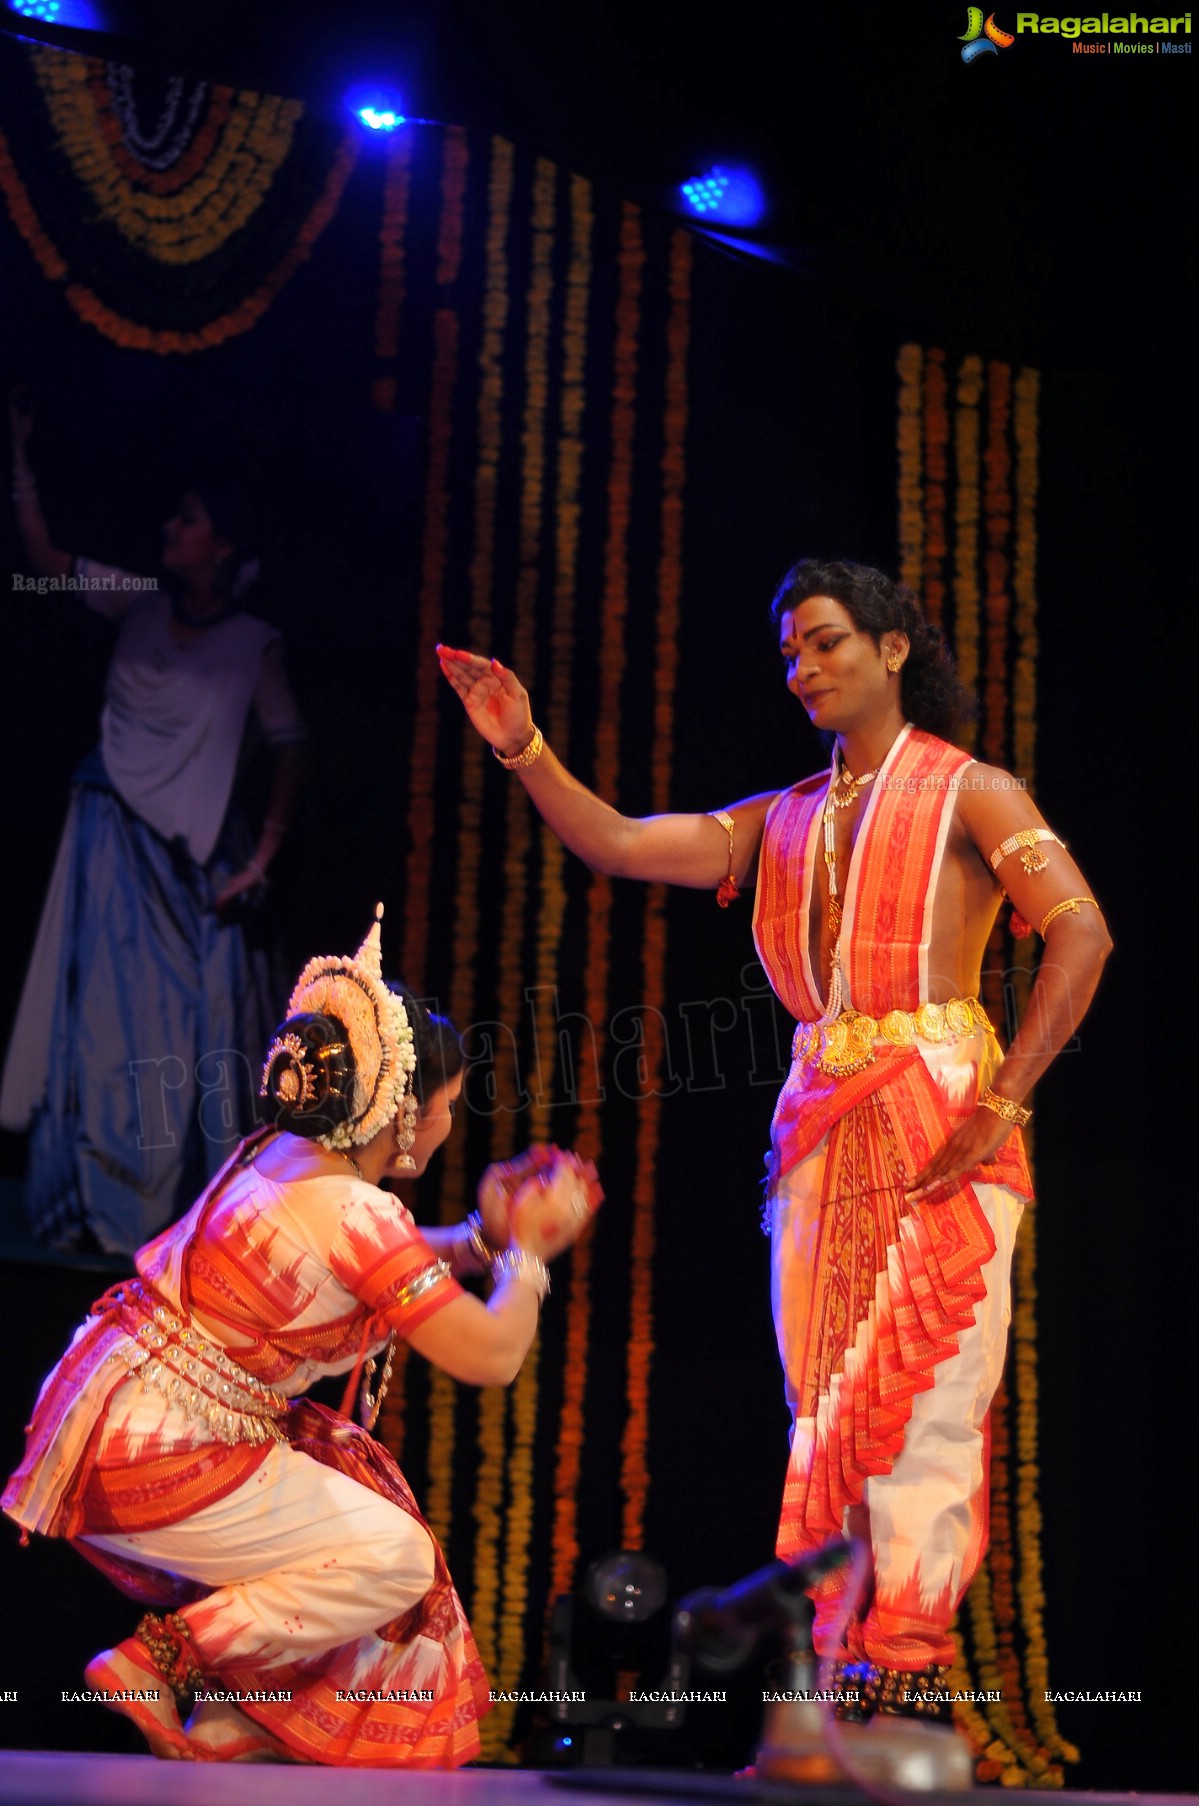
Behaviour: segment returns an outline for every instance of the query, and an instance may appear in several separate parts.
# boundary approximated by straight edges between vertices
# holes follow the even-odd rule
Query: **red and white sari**
[[[41,1390],[24,1457],[3,1496],[3,1509],[27,1530],[68,1538],[133,1598],[182,1610],[209,1687],[240,1695],[239,1706],[301,1761],[355,1765],[457,1766],[478,1753],[477,1722],[487,1708],[486,1679],[444,1559],[388,1451],[337,1413],[298,1398],[318,1377],[351,1371],[364,1352],[378,1352],[391,1332],[407,1333],[461,1292],[397,1199],[345,1173],[278,1183],[255,1170],[251,1142],[183,1219],[137,1254],[138,1281],[115,1287],[99,1301]],[[280,1440],[225,1442],[208,1419],[131,1373],[127,1358],[149,1311],[159,1307],[229,1356],[258,1386],[293,1401],[276,1421]]]

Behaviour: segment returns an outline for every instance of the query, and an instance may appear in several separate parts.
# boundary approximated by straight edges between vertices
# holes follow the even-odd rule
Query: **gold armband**
[[[530,767],[541,756],[545,742],[541,730],[534,724],[532,739],[518,754],[508,757],[501,754],[496,746],[492,748],[493,755],[505,769],[514,770]]]
[[[1040,936],[1044,939],[1047,928],[1055,918],[1064,913],[1080,914],[1080,905],[1085,904],[1100,908],[1094,897],[1081,896],[1066,899],[1053,906],[1042,919],[1039,929]]]
[[[739,888],[734,873],[734,842],[735,820],[729,812],[721,810],[711,812],[712,819],[716,820],[726,831],[728,838],[728,870],[726,876],[717,887],[716,896],[718,904],[724,909],[739,895]]]
[[[989,863],[993,872],[997,872],[1002,861],[1016,850],[1021,849],[1021,863],[1025,872],[1031,876],[1047,868],[1048,860],[1044,853],[1036,850],[1040,842],[1050,842],[1064,846],[1059,837],[1048,829],[1028,829],[1020,831],[1001,842],[989,856]]]

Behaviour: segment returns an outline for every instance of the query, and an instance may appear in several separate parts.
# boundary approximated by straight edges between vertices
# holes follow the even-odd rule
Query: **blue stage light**
[[[751,227],[760,223],[767,213],[766,197],[760,182],[750,170],[742,168],[728,169],[715,165],[709,172],[680,184],[679,191],[684,208],[704,220],[745,227]]]
[[[378,87],[370,88],[358,87],[346,95],[346,105],[364,128],[376,133],[389,133],[408,123],[399,95],[395,90]]]
[[[379,109],[368,105],[358,109],[357,116],[369,129],[376,131],[393,131],[405,122],[403,115],[390,108]]]
[[[112,29],[111,21],[105,18],[105,8],[94,0],[10,0],[12,10],[33,22],[86,30],[99,30]]]

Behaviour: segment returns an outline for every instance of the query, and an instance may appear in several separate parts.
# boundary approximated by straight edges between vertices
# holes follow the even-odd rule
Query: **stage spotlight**
[[[664,1567],[640,1551],[618,1550],[590,1563],[576,1599],[561,1595],[552,1606],[548,1651],[549,1729],[540,1734],[536,1755],[554,1765],[606,1766],[660,1748],[661,1733],[679,1733],[686,1718],[685,1692],[689,1670],[687,1655],[671,1646],[671,1619],[665,1610],[670,1586]]]
[[[403,110],[399,94],[393,88],[354,88],[346,97],[346,106],[365,128],[376,133],[389,133],[410,122]]]
[[[61,0],[12,0],[13,7],[16,12],[26,17],[52,23],[60,21]]]
[[[761,223],[767,212],[766,196],[761,183],[750,169],[715,166],[705,174],[694,177],[678,185],[683,208],[705,221],[751,228]]]
[[[654,1616],[665,1603],[667,1592],[667,1576],[661,1565],[640,1552],[618,1551],[592,1563],[585,1576],[584,1591],[588,1602],[601,1618],[619,1624],[642,1623]]]

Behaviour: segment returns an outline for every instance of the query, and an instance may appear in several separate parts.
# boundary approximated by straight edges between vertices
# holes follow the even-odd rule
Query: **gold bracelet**
[[[506,757],[500,753],[498,747],[492,747],[493,755],[505,769],[512,770],[526,768],[536,762],[543,750],[545,742],[541,730],[534,724],[532,739],[517,755]]]
[[[994,1112],[1007,1122],[1017,1127],[1023,1127],[1030,1121],[1033,1113],[1031,1109],[1020,1105],[1013,1100],[999,1096],[988,1086],[978,1097],[978,1105]]]
[[[1039,930],[1040,936],[1044,939],[1047,928],[1056,917],[1066,912],[1080,914],[1080,905],[1086,903],[1098,908],[1096,900],[1089,896],[1067,898],[1051,908],[1042,919]]]
[[[997,872],[1003,860],[1018,849],[1022,848],[1021,863],[1024,870],[1030,876],[1047,868],[1048,860],[1044,853],[1037,850],[1039,842],[1049,842],[1065,846],[1058,836],[1048,829],[1029,829],[1020,831],[1004,840],[989,856],[989,862],[993,871]]]

